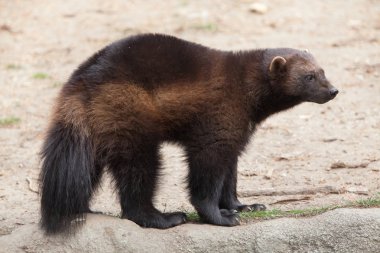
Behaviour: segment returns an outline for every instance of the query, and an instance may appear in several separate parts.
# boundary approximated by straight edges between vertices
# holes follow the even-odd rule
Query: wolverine
[[[160,172],[160,158],[159,147],[162,142],[176,143],[184,148],[189,169],[187,179],[190,201],[204,222],[224,226],[234,226],[239,224],[237,211],[265,209],[261,204],[244,205],[237,199],[237,161],[255,130],[256,126],[271,115],[288,109],[303,102],[325,103],[334,98],[338,92],[325,77],[324,71],[308,51],[287,48],[261,49],[233,52],[213,49],[168,35],[152,34],[142,34],[119,40],[105,47],[79,66],[64,85],[56,101],[51,120],[41,152],[42,168],[40,177],[41,197],[41,226],[49,234],[70,231],[90,211],[89,204],[105,170],[110,172],[117,188],[121,207],[121,216],[145,227],[165,229],[185,223],[187,217],[183,212],[163,213],[154,207],[153,201]]]

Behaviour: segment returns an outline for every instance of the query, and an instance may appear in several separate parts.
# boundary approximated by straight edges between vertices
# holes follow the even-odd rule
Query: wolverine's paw
[[[227,226],[235,226],[240,224],[239,219],[239,217],[236,210],[220,209],[220,213],[221,217],[220,221],[216,222],[216,225]]]
[[[254,211],[264,211],[266,210],[266,206],[262,204],[254,204],[250,205],[251,210]]]
[[[172,213],[164,213],[164,215],[167,221],[170,226],[168,227],[173,227],[187,222],[187,217],[185,213],[181,212],[174,212]]]
[[[94,211],[90,209],[86,209],[88,210],[86,211],[87,213],[96,214],[105,214],[103,212],[99,211]]]
[[[157,210],[151,210],[147,211],[134,212],[135,215],[127,214],[123,214],[121,218],[127,218],[134,222],[143,227],[150,228],[154,228],[165,229],[173,227],[184,223],[187,221],[186,214],[181,212],[165,213],[158,212]]]
[[[266,206],[262,204],[258,204],[246,205],[242,204],[244,205],[240,205],[237,207],[237,211],[239,212],[243,212],[258,211],[262,211],[266,210]]]
[[[227,210],[229,209],[220,209],[220,212],[222,216],[227,216],[225,217],[236,215],[237,213],[237,211],[233,209]]]

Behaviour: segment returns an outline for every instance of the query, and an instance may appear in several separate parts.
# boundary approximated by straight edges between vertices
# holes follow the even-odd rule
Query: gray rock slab
[[[380,208],[362,209],[345,209],[330,211],[317,216],[306,218],[282,218],[233,227],[222,227],[199,224],[187,224],[166,230],[144,229],[129,221],[103,215],[88,214],[86,224],[75,235],[67,238],[60,236],[46,237],[36,225],[25,225],[15,230],[11,234],[0,236],[0,252],[153,252],[157,253],[162,252],[356,252],[380,252]]]

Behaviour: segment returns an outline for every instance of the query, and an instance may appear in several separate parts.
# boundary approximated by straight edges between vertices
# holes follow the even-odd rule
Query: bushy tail
[[[51,126],[41,152],[42,158],[42,169],[40,177],[41,189],[41,227],[49,234],[53,234],[63,232],[70,232],[74,228],[81,224],[84,219],[84,212],[89,211],[89,201],[92,193],[91,178],[91,173],[94,169],[94,161],[92,144],[88,137],[78,131],[73,127],[68,126],[62,123],[56,122]]]

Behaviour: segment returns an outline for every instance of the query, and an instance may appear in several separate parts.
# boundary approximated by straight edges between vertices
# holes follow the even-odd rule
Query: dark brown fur
[[[293,49],[267,49],[233,53],[215,50],[169,36],[148,34],[132,37],[113,43],[90,58],[75,71],[60,93],[46,140],[42,152],[43,163],[41,176],[42,196],[41,202],[42,226],[49,233],[64,231],[70,227],[72,219],[80,217],[89,210],[89,202],[98,185],[104,168],[107,167],[114,177],[119,194],[123,218],[128,218],[145,227],[168,228],[185,222],[185,215],[181,213],[162,213],[155,209],[152,202],[159,173],[160,161],[158,150],[160,143],[168,141],[177,143],[184,147],[189,165],[188,183],[192,203],[204,221],[218,225],[232,226],[238,224],[234,210],[242,210],[252,208],[264,208],[260,205],[243,205],[236,198],[237,160],[246,145],[256,126],[270,115],[292,107],[304,101],[326,102],[337,94],[325,78],[323,72],[309,53]],[[310,74],[314,76],[313,84],[306,80]]]

